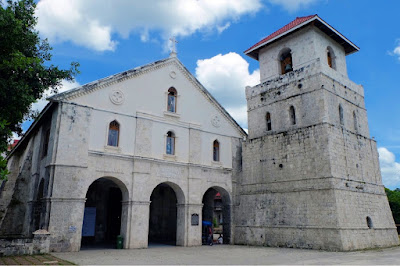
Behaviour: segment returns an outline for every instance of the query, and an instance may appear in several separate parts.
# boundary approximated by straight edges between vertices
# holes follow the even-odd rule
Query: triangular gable
[[[95,91],[108,86],[117,82],[120,82],[127,79],[130,79],[148,72],[157,68],[163,67],[169,64],[174,64],[193,85],[201,93],[206,97],[229,123],[243,136],[247,136],[247,134],[230,115],[206,89],[186,68],[175,56],[170,58],[164,59],[129,70],[104,78],[91,82],[71,90],[53,96],[47,99],[54,102],[60,101],[68,101],[78,97]]]

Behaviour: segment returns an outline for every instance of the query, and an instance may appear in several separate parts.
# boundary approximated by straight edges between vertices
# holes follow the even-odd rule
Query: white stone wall
[[[296,70],[308,64],[312,61],[319,59],[327,68],[329,68],[327,60],[327,47],[330,46],[334,53],[334,58],[336,66],[336,70],[331,70],[340,73],[341,76],[347,77],[347,69],[344,48],[337,43],[332,39],[328,38],[326,34],[312,26],[308,26],[300,30],[289,35],[281,40],[277,41],[272,44],[259,50],[260,73],[260,80],[263,82],[280,76],[281,68],[279,58],[281,51],[286,48],[290,48],[292,56],[293,69]]]

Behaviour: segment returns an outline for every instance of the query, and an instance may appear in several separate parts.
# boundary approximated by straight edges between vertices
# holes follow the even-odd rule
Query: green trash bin
[[[117,238],[117,249],[123,249],[123,237],[120,235],[118,235]]]

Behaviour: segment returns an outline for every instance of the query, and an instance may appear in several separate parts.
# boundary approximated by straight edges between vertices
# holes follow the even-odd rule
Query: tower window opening
[[[296,121],[295,108],[292,106],[290,106],[289,111],[290,120],[292,125],[296,125]]]
[[[293,71],[293,67],[291,51],[290,49],[285,49],[281,54],[280,59],[279,57],[281,68],[281,74],[285,74],[289,72]]]
[[[335,56],[333,50],[329,45],[327,48],[327,62],[330,68],[335,69],[336,69],[335,60]]]
[[[266,117],[266,119],[267,131],[271,131],[272,129],[271,116],[269,112],[267,112]]]
[[[373,228],[373,224],[372,220],[368,215],[366,218],[368,228],[371,229]]]

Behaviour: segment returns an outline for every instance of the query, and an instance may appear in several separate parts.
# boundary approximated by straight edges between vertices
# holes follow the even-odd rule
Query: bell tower
[[[248,108],[249,137],[243,148],[243,177],[240,188],[236,219],[235,243],[246,244],[334,250],[349,250],[398,245],[397,233],[381,179],[376,142],[370,138],[364,99],[364,88],[348,79],[345,56],[360,50],[357,46],[316,15],[298,18],[246,50],[245,54],[260,62],[261,84],[245,88]]]

